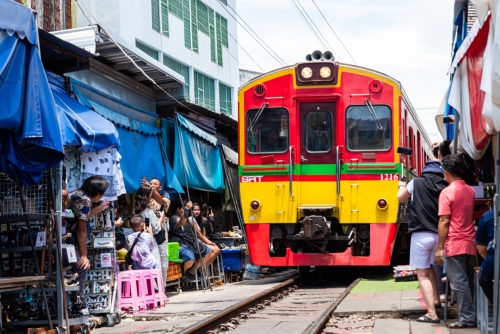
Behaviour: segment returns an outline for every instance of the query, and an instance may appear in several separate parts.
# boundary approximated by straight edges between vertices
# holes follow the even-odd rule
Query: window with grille
[[[195,103],[206,108],[210,110],[215,111],[215,80],[211,78],[196,71],[194,71],[194,77]]]
[[[159,0],[151,0],[152,12],[152,29],[159,32],[160,30],[160,19],[159,4]]]
[[[167,37],[169,37],[169,20],[168,16],[169,12],[169,1],[167,0],[161,0],[161,34]]]
[[[232,100],[231,87],[228,86],[221,83],[219,83],[219,99],[220,113],[228,115],[232,115]]]
[[[163,64],[183,76],[185,81],[184,90],[184,95],[186,100],[189,100],[189,92],[190,82],[189,71],[189,67],[171,58],[164,54],[163,57]]]
[[[143,43],[136,39],[136,47],[144,52],[148,55],[156,60],[158,60],[158,54],[159,52],[155,49]]]
[[[223,47],[228,48],[229,44],[228,35],[228,20],[215,11],[200,0],[151,0],[152,8],[152,28],[169,38],[169,13],[181,20],[184,24],[184,43],[185,47],[199,54],[199,45],[198,32],[202,32],[210,38],[210,58],[213,63],[223,66]],[[227,1],[221,0],[224,5],[227,5]]]

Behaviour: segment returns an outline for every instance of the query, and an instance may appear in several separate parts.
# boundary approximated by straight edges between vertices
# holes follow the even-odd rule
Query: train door
[[[333,102],[323,103],[300,103],[300,147],[298,151],[300,155],[300,182],[298,198],[298,209],[306,210],[315,208],[334,208],[336,201],[335,165],[336,155],[336,104]]]

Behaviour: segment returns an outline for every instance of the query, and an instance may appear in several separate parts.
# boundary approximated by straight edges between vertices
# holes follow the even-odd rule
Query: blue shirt
[[[476,244],[486,246],[488,252],[486,257],[482,263],[481,268],[482,277],[484,281],[489,281],[493,280],[494,274],[494,241],[493,243],[494,235],[494,210],[489,210],[483,214],[479,222],[477,231],[476,236]]]

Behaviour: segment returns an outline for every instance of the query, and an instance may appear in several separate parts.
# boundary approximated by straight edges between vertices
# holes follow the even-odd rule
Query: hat
[[[424,173],[436,173],[443,174],[443,170],[442,163],[439,161],[435,160],[431,160],[426,162],[424,167],[422,171],[422,175]]]

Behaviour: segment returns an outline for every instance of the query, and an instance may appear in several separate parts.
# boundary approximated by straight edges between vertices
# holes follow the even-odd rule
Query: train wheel
[[[297,267],[299,268],[299,273],[302,275],[306,275],[308,274],[310,270],[310,266],[301,266]]]

